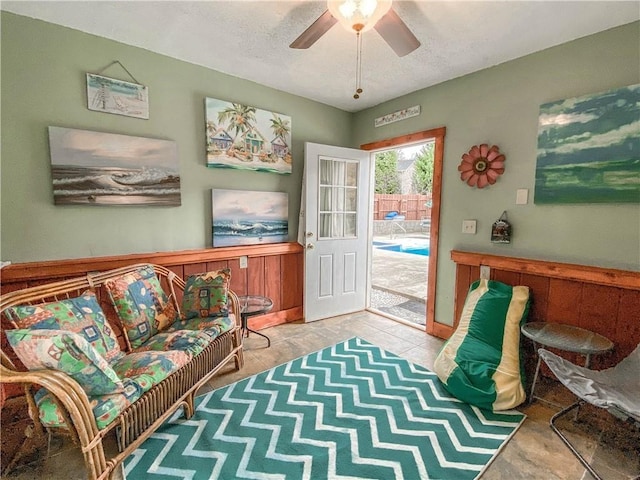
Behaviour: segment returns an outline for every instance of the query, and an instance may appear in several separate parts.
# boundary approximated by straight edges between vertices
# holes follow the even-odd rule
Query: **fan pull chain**
[[[359,30],[356,34],[357,43],[356,66],[356,90],[353,96],[354,99],[358,99],[363,91],[361,87],[362,67],[362,36]]]

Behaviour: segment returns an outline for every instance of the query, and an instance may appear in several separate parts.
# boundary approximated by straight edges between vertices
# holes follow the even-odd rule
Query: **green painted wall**
[[[1,12],[1,101],[1,259],[19,262],[201,248],[211,246],[211,188],[221,188],[288,192],[290,204],[290,239],[296,239],[303,161],[304,141],[350,146],[352,114],[302,98],[141,49],[25,17]],[[181,178],[182,202],[181,207],[119,207],[53,206],[47,127],[51,125],[174,140],[178,145]],[[206,168],[204,122],[204,100],[206,96],[243,103],[292,116],[293,164],[292,175]],[[143,120],[91,111],[86,108],[86,72],[97,72],[116,58],[150,91],[150,120]],[[114,65],[104,75],[129,80],[125,72]],[[211,55],[221,54],[211,47]]]
[[[151,52],[2,11],[1,90],[1,259],[19,262],[210,247],[210,189],[221,188],[284,191],[289,194],[291,239],[295,239],[303,164],[304,141],[351,146],[441,126],[447,127],[445,155],[436,320],[450,324],[453,320],[454,265],[448,256],[451,249],[458,249],[636,270],[640,270],[640,207],[636,205],[596,205],[536,206],[532,201],[535,175],[538,105],[549,101],[581,95],[640,82],[640,22],[579,40],[404,96],[354,115],[295,96]],[[182,207],[98,207],[53,205],[47,131],[49,125],[169,139],[178,142],[182,183]],[[205,167],[204,128],[204,100],[206,96],[241,102],[292,116],[294,172],[291,176]],[[150,90],[150,121],[88,111],[86,107],[85,73],[99,70],[117,58]],[[506,172],[495,185],[479,191],[460,182],[457,168],[462,156],[472,145],[485,142],[499,145],[507,157]],[[489,242],[490,226],[505,209],[514,228],[512,245],[494,245]],[[421,116],[375,129],[373,118],[413,105],[422,105]],[[478,219],[477,235],[460,234],[463,219]],[[515,206],[515,196],[517,188],[529,188],[530,204]],[[125,74],[114,67],[105,74],[126,79]]]
[[[628,85],[640,83],[640,23],[637,22],[563,45],[406,95],[356,114],[354,122],[354,146],[440,126],[446,127],[437,288],[436,320],[450,325],[453,320],[453,305],[455,266],[449,255],[453,249],[634,270],[640,270],[640,204],[538,206],[533,203],[535,178],[538,112],[540,104]],[[481,143],[497,144],[506,156],[506,170],[495,185],[484,189],[471,188],[461,181],[457,169],[462,155],[472,146]],[[511,245],[501,245],[489,243],[491,225],[506,210],[514,231]],[[421,116],[374,129],[374,118],[414,105],[421,105]],[[461,234],[463,219],[477,219],[477,235]],[[530,202],[526,205],[515,205],[516,191],[519,187],[529,189]]]

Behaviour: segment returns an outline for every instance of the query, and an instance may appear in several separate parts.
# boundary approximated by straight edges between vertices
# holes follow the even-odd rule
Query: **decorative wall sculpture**
[[[482,188],[496,183],[498,177],[505,172],[504,163],[506,159],[504,155],[500,153],[499,147],[494,145],[490,147],[486,144],[472,146],[468,153],[463,154],[462,161],[458,167],[458,171],[460,171],[461,180],[466,182],[470,186],[476,186]]]

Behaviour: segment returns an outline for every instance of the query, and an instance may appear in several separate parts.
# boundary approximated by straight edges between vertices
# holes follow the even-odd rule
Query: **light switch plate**
[[[247,268],[248,264],[248,257],[246,256],[243,256],[239,257],[240,268],[243,269]]]
[[[462,233],[469,234],[475,234],[476,232],[476,224],[477,224],[476,220],[464,220],[462,226]]]
[[[516,204],[519,205],[524,205],[528,203],[528,189],[518,189],[516,195]]]

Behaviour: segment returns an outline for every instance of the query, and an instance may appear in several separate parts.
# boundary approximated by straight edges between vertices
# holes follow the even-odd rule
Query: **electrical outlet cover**
[[[464,220],[463,222],[462,229],[462,233],[469,234],[475,234],[476,232],[476,220]]]

